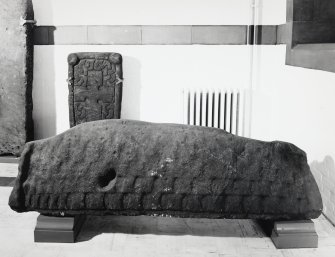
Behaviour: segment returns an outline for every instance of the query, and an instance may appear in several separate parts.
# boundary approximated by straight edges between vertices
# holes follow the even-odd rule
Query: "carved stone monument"
[[[71,127],[84,122],[106,119],[116,119],[120,118],[121,111],[122,89],[122,58],[120,54],[114,53],[73,53],[68,56],[69,72],[68,84],[69,86],[69,109],[70,125]]]
[[[20,155],[20,154],[25,143],[33,139],[32,100],[33,59],[33,33],[34,15],[31,0],[0,0],[0,61],[0,155]]]
[[[121,120],[104,120],[81,124],[55,137],[28,143],[25,147],[22,156],[18,176],[9,201],[10,208],[19,212],[36,211],[46,215],[106,214],[127,215],[143,215],[164,214],[181,217],[232,218],[247,218],[271,220],[303,220],[317,218],[322,212],[322,200],[316,183],[310,171],[305,153],[294,145],[283,142],[266,142],[235,136],[220,129],[172,124],[157,124],[137,121]]]

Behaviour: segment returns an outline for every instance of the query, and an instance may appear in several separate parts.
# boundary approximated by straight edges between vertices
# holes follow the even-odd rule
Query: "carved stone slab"
[[[20,155],[23,145],[28,141],[33,139],[32,100],[33,59],[33,23],[30,23],[34,18],[31,0],[0,0],[0,82],[0,155]]]
[[[120,54],[116,53],[73,53],[68,56],[69,71],[68,75],[69,95],[69,108],[70,126],[72,127],[85,122],[106,119],[120,119],[122,94],[122,58]]]
[[[184,217],[228,218],[246,218],[276,220],[282,219],[296,220],[317,218],[322,212],[322,199],[316,183],[308,165],[305,153],[293,144],[278,141],[266,142],[235,136],[220,129],[174,124],[158,124],[146,122],[115,119],[85,123],[77,126],[52,138],[27,143],[20,161],[19,173],[9,201],[11,208],[19,212],[30,211],[37,211],[43,214],[58,215],[62,212],[66,215],[86,214],[149,215],[157,214]]]

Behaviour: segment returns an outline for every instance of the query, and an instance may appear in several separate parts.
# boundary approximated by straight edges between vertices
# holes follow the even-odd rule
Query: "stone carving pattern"
[[[105,120],[81,126],[46,141],[27,145],[25,155],[22,160],[34,159],[34,162],[21,164],[21,174],[12,193],[10,204],[13,209],[21,211],[36,210],[42,213],[56,215],[61,211],[71,215],[79,213],[140,215],[145,214],[161,214],[185,217],[229,218],[286,219],[307,219],[319,217],[322,209],[322,200],[316,184],[308,167],[305,153],[293,145],[282,142],[264,142],[234,136],[221,130],[192,126],[169,124],[155,124],[136,121],[116,120]],[[114,177],[108,179],[103,175],[105,183],[100,186],[98,177],[111,171],[115,172]],[[113,186],[105,191],[105,187],[109,180],[113,182]],[[52,158],[56,151],[60,155],[56,158]],[[42,175],[39,170],[45,171]]]
[[[75,109],[76,119],[78,123],[86,122],[91,115],[87,112],[88,109],[92,109],[92,105],[94,106],[94,110],[96,113],[92,115],[96,114],[98,119],[109,119],[113,117],[113,109],[111,105],[114,103],[114,86],[116,79],[115,66],[106,60],[85,59],[81,60],[77,66],[75,66],[75,74],[77,73],[74,83],[74,88],[82,88],[89,91],[93,90],[98,91],[102,88],[109,90],[111,98],[109,102],[105,102],[101,99],[95,94],[90,95],[92,96],[81,98],[75,99]]]
[[[120,105],[120,101],[117,98],[115,90],[120,90],[120,88],[116,89],[122,85],[122,80],[117,68],[118,63],[113,62],[107,54],[95,56],[89,53],[87,58],[83,57],[74,65],[70,67],[69,79],[70,87],[70,94],[74,94],[69,98],[70,105],[72,104],[72,114],[70,106],[70,118],[71,127],[78,124],[90,121],[108,119],[119,118],[119,112],[116,105]]]

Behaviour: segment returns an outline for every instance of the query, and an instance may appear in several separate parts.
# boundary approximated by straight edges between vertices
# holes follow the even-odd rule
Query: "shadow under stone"
[[[89,240],[103,233],[119,233],[141,235],[147,234],[160,235],[166,235],[181,236],[185,235],[215,237],[242,237],[261,238],[266,236],[262,229],[256,221],[252,220],[214,219],[178,218],[155,216],[88,216],[78,236],[77,241],[80,242]]]

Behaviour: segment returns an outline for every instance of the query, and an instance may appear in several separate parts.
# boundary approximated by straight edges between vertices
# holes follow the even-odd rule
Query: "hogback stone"
[[[151,215],[157,214],[184,217],[228,218],[287,219],[308,219],[317,218],[322,212],[322,202],[320,193],[308,166],[305,153],[294,145],[280,141],[266,142],[235,136],[220,129],[172,124],[162,124],[125,120],[105,120],[81,124],[52,138],[27,143],[23,151],[17,179],[9,200],[10,207],[18,212],[35,211],[49,215],[59,215],[62,211],[66,215],[85,214],[98,214]]]
[[[68,56],[69,72],[68,76],[69,94],[69,109],[70,125],[71,127],[84,122],[106,119],[113,119],[120,118],[121,111],[122,89],[122,56],[117,53],[73,53]]]
[[[20,155],[20,154],[25,143],[33,139],[32,98],[33,62],[33,23],[25,23],[24,20],[34,20],[34,15],[31,0],[0,0],[0,91],[0,155]]]

